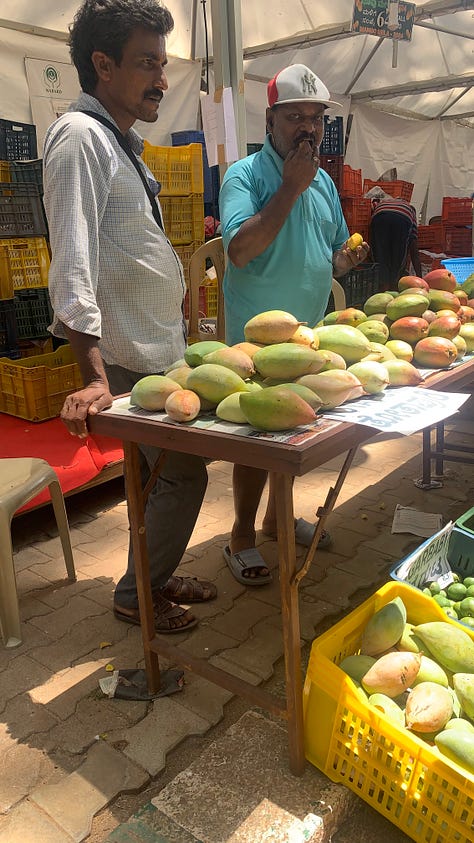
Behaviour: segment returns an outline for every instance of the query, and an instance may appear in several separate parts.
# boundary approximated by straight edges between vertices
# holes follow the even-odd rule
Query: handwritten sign
[[[389,17],[389,0],[355,0],[351,28],[353,32],[391,38],[397,40],[404,40],[411,41],[416,4],[401,1],[398,5],[398,26],[393,29]]]
[[[398,578],[418,588],[422,588],[429,583],[437,581],[443,588],[454,580],[450,566],[447,559],[449,542],[454,525],[450,521],[442,530],[422,544],[418,549],[411,554],[396,568],[391,572]]]

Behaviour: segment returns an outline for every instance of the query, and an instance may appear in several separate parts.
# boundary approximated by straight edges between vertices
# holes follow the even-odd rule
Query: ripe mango
[[[355,375],[359,380],[363,387],[365,392],[369,394],[377,394],[383,391],[389,383],[388,373],[383,364],[375,361],[361,361],[348,367],[348,371]]]
[[[353,307],[349,307],[339,312],[336,320],[336,324],[343,324],[350,325],[354,327],[358,327],[363,322],[367,321],[367,316],[364,312],[359,309]]]
[[[427,297],[421,293],[407,291],[407,292],[399,295],[389,303],[386,308],[386,313],[390,320],[395,321],[406,316],[410,316],[421,317],[422,313],[427,309]]]
[[[408,289],[409,290],[418,289],[428,291],[429,287],[428,283],[423,279],[417,276],[410,275],[408,276],[404,276],[398,280],[398,291],[401,292]]]
[[[291,429],[300,425],[309,424],[316,419],[316,414],[307,402],[294,392],[281,386],[267,388],[257,392],[240,394],[240,406],[248,422],[258,430],[269,431],[275,431]]]
[[[258,314],[250,319],[244,326],[245,341],[268,344],[286,342],[292,337],[299,325],[305,324],[304,322],[300,322],[290,313],[280,310],[270,310]]]
[[[404,631],[406,620],[406,610],[401,598],[397,597],[377,610],[367,623],[362,633],[361,646],[361,652],[370,655],[375,656],[384,652],[395,645],[400,639]]]
[[[382,321],[369,319],[366,318],[366,321],[362,322],[357,326],[359,329],[370,341],[385,344],[389,337],[389,328]]]
[[[371,694],[368,700],[369,704],[381,711],[386,717],[399,726],[405,726],[405,716],[403,711],[395,701],[387,695],[379,693]]]
[[[427,337],[417,342],[414,351],[414,360],[419,365],[430,368],[447,368],[457,359],[457,348],[450,340],[439,336]]]
[[[169,395],[165,403],[165,411],[172,420],[179,422],[188,422],[196,418],[199,413],[201,408],[200,399],[196,393],[187,389],[182,389],[176,391]]]
[[[217,350],[205,355],[203,359],[203,363],[210,363],[223,366],[234,372],[244,380],[255,374],[255,368],[251,357],[243,351],[234,348],[226,347]]]
[[[288,342],[301,344],[304,345],[309,346],[317,350],[318,346],[317,341],[313,333],[313,329],[309,327],[304,325],[300,325],[295,332],[290,338]]]
[[[363,677],[376,661],[374,657],[362,654],[355,654],[346,657],[340,662],[339,667],[354,680],[360,682]]]
[[[281,384],[285,388],[296,393],[308,403],[316,413],[319,410],[322,404],[321,400],[315,392],[302,384],[290,382]]]
[[[186,364],[193,368],[200,365],[204,362],[204,357],[208,354],[219,349],[226,348],[226,344],[218,341],[208,340],[205,341],[197,342],[187,347],[184,354],[184,359]]]
[[[439,268],[434,270],[433,270],[425,275],[424,279],[431,289],[444,290],[453,293],[457,285],[457,281],[455,275],[445,268]]]
[[[461,705],[462,712],[474,722],[474,675],[467,673],[455,673],[453,680],[454,689]]]
[[[357,362],[369,353],[370,349],[370,341],[364,336],[360,330],[349,325],[336,324],[334,325],[328,325],[313,329],[314,333],[319,337],[319,350],[329,350],[341,355],[348,364]]]
[[[411,362],[413,358],[413,349],[411,345],[407,342],[403,340],[399,340],[389,339],[387,342],[385,347],[389,349],[394,355],[398,359],[404,360],[407,362]]]
[[[243,392],[248,389],[242,378],[229,369],[219,365],[213,364],[203,364],[193,369],[187,380],[187,387],[197,393],[199,397],[207,400],[216,405],[228,395],[234,392]]]
[[[423,378],[418,369],[406,360],[396,359],[387,361],[384,364],[388,374],[390,387],[405,386],[415,386],[422,382]]]
[[[422,651],[423,647],[421,640],[416,638],[413,632],[414,625],[410,623],[406,623],[401,637],[397,644],[397,649],[405,651],[418,653]]]
[[[379,693],[384,694],[393,699],[410,687],[418,672],[422,655],[412,653],[395,651],[381,656],[362,678],[362,687],[370,694]]]
[[[474,735],[467,732],[453,729],[454,730],[445,730],[436,735],[434,740],[437,747],[441,753],[474,775]]]
[[[431,734],[442,730],[453,714],[453,704],[451,696],[446,688],[434,682],[425,681],[413,687],[408,696],[405,711],[406,727],[417,732]]]
[[[455,673],[474,673],[474,643],[468,634],[453,624],[441,621],[435,621],[414,626],[414,633],[428,649],[435,660],[445,668]]]
[[[391,324],[389,329],[390,339],[395,340],[401,340],[410,343],[415,343],[429,335],[429,324],[422,316],[405,316],[396,320]]]
[[[460,329],[459,335],[464,340],[466,344],[467,352],[470,353],[474,352],[474,322],[470,322],[462,325]]]
[[[449,684],[448,676],[442,667],[432,659],[422,653],[421,663],[419,672],[413,684],[414,687],[419,684],[426,682],[435,683],[447,688]]]
[[[177,382],[166,376],[162,375],[149,375],[140,379],[134,386],[131,392],[130,399],[130,404],[149,411],[155,411],[164,409],[165,403],[168,396],[173,392],[182,388]]]
[[[374,341],[370,341],[370,350],[368,354],[362,358],[362,361],[369,360],[374,360],[375,362],[384,363],[389,360],[396,359],[392,351],[384,344]]]
[[[429,325],[429,336],[440,336],[451,340],[458,335],[461,327],[461,322],[457,315],[457,314],[452,313],[452,315],[439,317],[432,321]]]
[[[359,233],[353,233],[349,238],[346,243],[346,247],[352,251],[356,251],[358,247],[362,245],[363,241],[363,236]]]
[[[435,289],[430,289],[429,309],[435,312],[442,310],[450,310],[456,312],[460,309],[460,304],[459,299],[452,293],[447,291]]]
[[[259,350],[259,348],[263,347],[263,344],[252,343],[244,341],[230,347],[242,351],[252,358],[255,353]]]
[[[240,393],[231,393],[218,404],[215,411],[217,417],[223,420],[235,423],[247,424],[247,419],[240,407]]]
[[[322,371],[328,371],[334,369],[339,369],[343,370],[347,368],[344,358],[340,355],[334,352],[325,349],[325,354],[328,359],[321,370]]]
[[[381,292],[373,295],[368,298],[363,306],[364,311],[368,317],[376,313],[385,313],[387,305],[391,302],[393,298],[391,294],[387,292]]]
[[[186,388],[187,384],[187,380],[188,376],[192,370],[190,366],[184,365],[177,368],[173,369],[168,372],[166,376],[170,378],[177,383],[184,389]]]
[[[284,342],[286,343],[275,343],[261,349],[254,354],[253,361],[256,369],[264,378],[282,378],[292,380],[306,373],[319,372],[327,360],[326,355],[321,351],[317,351],[307,346],[296,343]]]
[[[352,392],[356,389],[359,391],[359,395],[363,394],[363,389],[357,377],[346,370],[335,369],[327,371],[323,371],[316,374],[307,374],[297,379],[297,383],[302,384],[314,391],[322,402],[321,407],[325,409],[335,408],[351,397],[355,397]]]

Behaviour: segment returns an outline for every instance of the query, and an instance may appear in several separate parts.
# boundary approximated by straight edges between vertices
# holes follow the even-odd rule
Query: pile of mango
[[[428,742],[434,751],[458,764],[470,773],[474,775],[474,642],[468,633],[450,622],[435,621],[414,625],[407,621],[407,611],[402,599],[397,597],[380,609],[370,618],[363,631],[359,653],[344,657],[339,666],[355,683],[358,696],[369,706],[373,706],[400,728],[404,728]]]
[[[162,375],[147,375],[137,383],[131,394],[131,404],[152,411],[164,410],[173,421],[190,422],[201,412],[213,410],[218,418],[235,423],[249,424],[259,430],[270,431],[284,430],[314,422],[318,410],[328,410],[365,394],[376,394],[388,387],[418,385],[423,378],[414,364],[442,369],[474,349],[474,299],[468,299],[467,291],[457,287],[454,277],[448,270],[436,270],[423,279],[412,276],[401,278],[398,292],[380,293],[368,298],[362,311],[352,307],[330,313],[314,328],[298,321],[289,313],[279,310],[265,311],[250,319],[244,327],[245,341],[231,347],[213,339],[188,346],[182,360],[177,361]],[[474,296],[474,285],[469,294]]]
[[[441,588],[440,584],[436,581],[431,582],[422,589],[423,593],[432,598],[443,610],[447,616],[464,624],[474,629],[474,577],[470,576],[462,577],[453,572],[453,577],[454,581],[445,588]]]

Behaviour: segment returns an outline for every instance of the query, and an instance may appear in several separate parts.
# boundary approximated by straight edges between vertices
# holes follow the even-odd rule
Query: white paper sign
[[[214,166],[218,164],[230,163],[239,159],[232,92],[232,88],[223,88],[220,100],[216,101],[216,93],[214,97],[208,96],[202,97],[200,103],[204,135],[209,166]]]
[[[430,582],[437,581],[443,586],[453,582],[453,578],[450,566],[447,560],[447,554],[450,537],[454,526],[453,522],[449,522],[445,527],[430,539],[424,543],[405,560],[395,572],[396,576],[416,587],[421,588]]]
[[[51,123],[68,110],[71,103],[76,100],[80,93],[80,86],[76,69],[72,64],[50,60],[25,57],[25,63],[33,120],[37,130],[38,154],[41,158],[45,133]]]

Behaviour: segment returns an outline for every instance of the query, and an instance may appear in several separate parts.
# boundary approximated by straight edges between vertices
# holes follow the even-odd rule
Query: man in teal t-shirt
[[[365,242],[354,251],[345,248],[349,233],[334,183],[324,170],[319,169],[319,146],[323,137],[325,108],[332,105],[327,88],[311,70],[303,65],[295,64],[282,70],[268,83],[267,136],[261,151],[233,164],[224,176],[219,199],[222,234],[228,258],[224,281],[226,340],[229,345],[244,341],[244,325],[254,315],[267,310],[280,309],[313,326],[323,317],[331,290],[332,278],[341,276],[367,257],[369,247]],[[229,545],[223,550],[226,560],[236,579],[248,585],[260,585],[270,581],[271,576],[260,553],[255,549],[255,518],[267,476],[267,471],[235,465],[233,479],[235,518]],[[276,535],[276,518],[274,494],[270,483],[269,501],[261,528],[269,535]],[[309,546],[315,526],[299,518],[295,525],[297,540]],[[329,543],[329,535],[324,533],[320,545]]]

